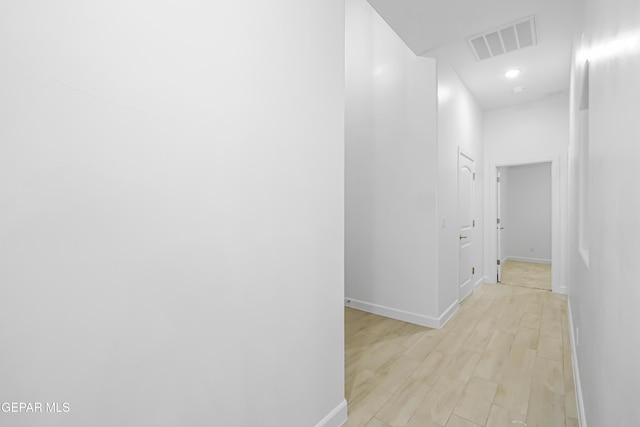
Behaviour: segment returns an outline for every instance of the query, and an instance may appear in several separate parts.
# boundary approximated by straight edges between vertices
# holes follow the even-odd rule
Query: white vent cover
[[[491,30],[481,34],[473,36],[468,39],[470,45],[477,59],[482,60],[537,44],[537,36],[535,26],[534,16],[532,16],[496,29]]]

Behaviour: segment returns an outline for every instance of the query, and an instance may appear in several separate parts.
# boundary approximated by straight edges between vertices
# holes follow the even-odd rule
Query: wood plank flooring
[[[435,330],[347,308],[345,312],[346,369],[345,392],[349,407],[349,419],[344,426],[369,427],[558,427],[578,425],[568,326],[566,297],[546,291],[498,284],[487,284],[465,300],[458,311],[442,329]]]
[[[502,265],[502,272],[501,283],[506,284],[547,290],[551,290],[551,284],[552,266],[549,264],[542,264],[508,260]]]

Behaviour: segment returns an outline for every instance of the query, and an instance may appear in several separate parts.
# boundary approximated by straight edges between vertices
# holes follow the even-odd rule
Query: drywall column
[[[90,2],[28,0],[0,5],[0,55],[3,64],[0,85],[0,297],[0,401],[70,404],[66,413],[0,413],[1,426],[172,426],[202,425],[247,426],[338,426],[345,417],[343,330],[343,190],[344,2],[337,0],[303,3],[291,0],[227,2],[121,0]]]
[[[434,60],[415,56],[365,0],[348,0],[346,11],[346,122],[345,126],[346,162],[346,272],[345,297],[352,306],[425,325],[436,326],[438,314],[437,293],[437,243],[436,210],[437,160],[436,125],[436,73]]]
[[[457,308],[459,282],[458,259],[460,226],[458,218],[458,155],[459,149],[474,160],[476,175],[474,190],[474,214],[476,222],[472,237],[472,263],[476,272],[473,278],[473,284],[476,289],[484,280],[483,265],[483,204],[484,160],[482,111],[473,97],[449,63],[443,59],[438,59],[437,71],[438,89],[438,249],[438,288],[439,312],[443,322]]]

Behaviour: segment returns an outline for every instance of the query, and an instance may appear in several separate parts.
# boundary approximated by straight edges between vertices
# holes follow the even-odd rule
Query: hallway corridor
[[[511,427],[515,426],[540,427],[578,426],[567,312],[566,297],[546,291],[501,285],[485,285],[467,299],[449,322],[439,331],[347,308],[345,313],[346,369],[345,392],[349,407],[349,418],[345,426],[388,427]]]

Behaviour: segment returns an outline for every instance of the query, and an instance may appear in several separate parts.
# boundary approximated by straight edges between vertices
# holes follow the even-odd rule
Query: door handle
[[[460,235],[459,239],[461,240],[464,239],[469,238],[466,236]]]

